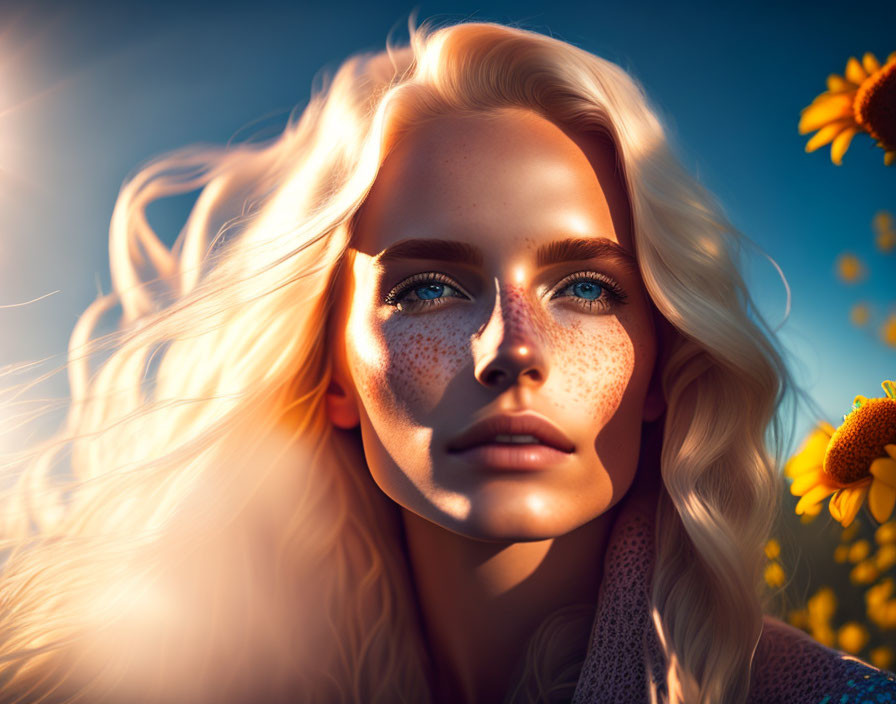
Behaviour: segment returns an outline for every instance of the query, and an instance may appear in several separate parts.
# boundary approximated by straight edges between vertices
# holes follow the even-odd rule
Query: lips
[[[493,416],[473,424],[447,445],[448,452],[462,452],[478,446],[504,444],[497,436],[533,436],[538,443],[565,453],[572,453],[575,447],[568,437],[554,425],[540,416],[530,413]],[[517,446],[517,443],[506,442],[507,446]],[[529,448],[536,443],[529,443]],[[527,447],[526,443],[520,446]]]

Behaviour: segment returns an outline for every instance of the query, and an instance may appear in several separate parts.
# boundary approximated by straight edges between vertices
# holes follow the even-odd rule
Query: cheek
[[[459,320],[431,314],[413,317],[393,318],[382,323],[372,320],[360,325],[351,325],[350,356],[354,379],[363,403],[368,409],[379,407],[395,412],[407,413],[418,418],[432,410],[442,397],[446,388],[457,376],[469,357],[469,334]]]
[[[566,403],[589,409],[592,421],[606,421],[613,415],[622,403],[632,378],[635,367],[635,350],[632,340],[620,322],[616,318],[602,320],[600,326],[573,325],[557,333],[555,346],[557,362],[553,371],[561,377],[558,382],[563,390],[562,396]]]

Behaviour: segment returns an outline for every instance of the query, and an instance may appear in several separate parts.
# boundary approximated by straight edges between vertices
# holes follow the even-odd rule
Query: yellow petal
[[[839,120],[824,126],[809,140],[805,147],[805,152],[810,153],[832,141],[840,132],[849,127],[852,122],[851,118],[843,120]]]
[[[846,79],[857,85],[861,84],[868,76],[868,75],[858,60],[854,57],[850,57],[847,63],[845,74]]]
[[[841,165],[843,156],[846,152],[854,136],[859,130],[854,127],[850,127],[840,133],[833,141],[831,148],[831,159],[834,164]]]
[[[885,450],[892,459],[896,460],[896,444],[886,444],[884,447]]]
[[[805,494],[813,487],[817,485],[826,485],[823,479],[824,475],[823,471],[820,467],[818,470],[804,473],[796,477],[791,485],[790,490],[793,495],[797,496],[801,496]]]
[[[889,166],[893,164],[896,159],[896,152],[892,151],[887,151],[884,156],[884,160],[885,166]]]
[[[870,75],[881,69],[880,64],[874,54],[870,52],[866,52],[863,57],[862,61],[863,69]]]
[[[887,58],[886,63],[896,60],[896,51],[893,51]]]
[[[827,79],[828,92],[834,93],[849,90],[853,90],[856,88],[843,77],[837,74],[830,74]]]
[[[812,517],[818,516],[821,512],[823,508],[821,502],[820,502],[812,506],[807,507],[804,511],[803,518]]]
[[[886,397],[896,400],[896,384],[891,380],[886,380],[880,384],[885,393]]]
[[[821,104],[829,100],[833,96],[837,94],[829,91],[824,91],[815,97],[807,108],[804,108],[801,112],[803,112],[807,109],[812,106]],[[857,88],[851,84],[849,84],[853,92],[857,92]]]
[[[804,513],[807,507],[816,505],[828,496],[836,491],[835,487],[830,487],[826,485],[817,485],[808,491],[800,500],[795,508],[796,515],[800,515]]]
[[[807,436],[799,453],[806,452],[820,452],[823,454],[831,438],[836,431],[834,427],[825,421],[819,421],[816,426]]]
[[[879,480],[876,479],[872,481],[868,496],[868,502],[872,515],[878,523],[883,524],[888,520],[896,503],[896,489]]]
[[[846,490],[838,490],[832,497],[829,503],[829,511],[835,520],[840,521],[841,515],[842,515],[840,505]]]
[[[868,484],[863,486],[849,487],[838,491],[831,500],[829,508],[831,514],[843,527],[847,527],[852,523],[862,504],[868,492]]]
[[[871,474],[877,479],[895,489],[896,489],[896,459],[879,457],[872,461],[870,467]]]
[[[809,434],[798,451],[785,465],[784,471],[787,477],[793,478],[808,471],[813,471],[821,467],[827,447],[835,430],[829,423],[822,421]]]
[[[803,452],[793,457],[785,466],[785,475],[794,479],[804,474],[813,472],[823,466],[824,450],[817,452]]]
[[[819,129],[831,122],[853,116],[853,100],[851,95],[837,94],[809,106],[802,111],[798,127],[800,135]]]

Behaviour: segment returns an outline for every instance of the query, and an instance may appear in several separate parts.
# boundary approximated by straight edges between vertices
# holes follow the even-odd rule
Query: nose
[[[548,359],[532,310],[522,287],[513,285],[503,288],[496,282],[496,303],[489,319],[479,336],[477,358],[474,369],[475,378],[484,386],[490,388],[504,388],[519,383],[538,386],[545,382],[548,371]]]

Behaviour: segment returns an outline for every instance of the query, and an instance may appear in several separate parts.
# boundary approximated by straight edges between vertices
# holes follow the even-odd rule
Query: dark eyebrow
[[[638,271],[637,262],[633,254],[617,243],[605,238],[573,238],[565,240],[556,241],[538,248],[536,255],[536,262],[538,267],[543,267],[564,262],[591,259],[610,259],[615,260],[624,267],[634,272]]]
[[[376,258],[377,264],[408,259],[426,259],[468,264],[474,266],[481,266],[483,262],[483,257],[479,248],[467,243],[449,240],[431,239],[411,239],[402,241],[388,248]]]
[[[622,246],[606,238],[570,238],[540,246],[536,253],[536,263],[539,268],[565,262],[592,259],[613,259],[631,271],[637,271],[637,263],[635,257]],[[408,259],[425,259],[467,264],[473,266],[482,266],[484,256],[478,247],[464,242],[435,239],[410,239],[399,242],[383,251],[376,259],[377,264],[382,265],[386,263]]]

